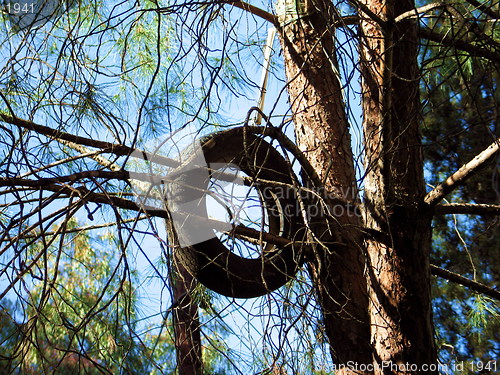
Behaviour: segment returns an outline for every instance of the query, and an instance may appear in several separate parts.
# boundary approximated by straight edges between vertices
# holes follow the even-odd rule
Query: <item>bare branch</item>
[[[133,201],[119,197],[113,194],[92,192],[87,188],[83,186],[77,187],[72,187],[68,185],[56,183],[52,183],[53,179],[34,180],[18,178],[2,178],[0,181],[0,186],[23,186],[50,191],[69,196],[78,196],[81,200],[101,204],[110,204],[117,208],[125,209],[145,213],[149,215],[166,219],[170,219],[170,214],[165,210],[138,204]],[[234,226],[230,233],[231,234],[263,240],[272,244],[283,246],[293,243],[302,244],[302,242],[296,242],[292,240],[261,231],[239,224]],[[200,219],[213,225],[214,229],[221,228],[226,228],[228,224],[217,220],[205,218]],[[107,175],[126,179],[127,172],[123,171],[119,172],[98,171],[103,174],[101,176]],[[81,172],[71,176],[82,176],[87,172]],[[89,176],[97,171],[90,171],[88,171]]]
[[[428,4],[419,8],[414,9],[401,14],[394,19],[395,23],[398,23],[406,19],[411,18],[415,18],[419,17],[419,15],[428,11],[433,10],[437,8],[445,7],[448,6],[444,3],[438,2],[440,3],[434,3]]]
[[[77,151],[82,155],[86,155],[104,167],[108,168],[112,171],[119,171],[122,169],[119,165],[112,161],[106,158],[98,153],[91,153],[93,151],[84,146],[76,143],[58,138],[52,138],[59,142]]]
[[[264,10],[247,3],[242,1],[234,1],[229,0],[227,3],[251,13],[272,23],[276,26],[279,26],[278,17]]]
[[[475,56],[481,57],[500,62],[500,52],[484,48],[462,40],[438,33],[438,32],[421,27],[418,32],[420,37],[465,51]],[[238,1],[228,1],[227,3],[256,15],[278,26],[277,16],[244,2]],[[441,6],[446,6],[446,4],[440,3],[433,3],[422,7],[402,14],[395,19],[396,23],[408,18]],[[355,24],[359,21],[359,17],[354,14],[349,16],[345,16],[334,22],[334,27],[338,27],[342,26]],[[388,23],[371,12],[367,15],[382,26]],[[364,12],[368,11],[362,4],[357,1],[352,2],[361,7]],[[494,18],[500,18],[500,16]]]
[[[481,283],[471,280],[451,271],[438,267],[434,265],[430,265],[431,272],[432,274],[467,287],[479,293],[486,295],[495,299],[500,300],[500,291],[499,291]]]
[[[277,27],[279,27],[279,21],[277,16],[262,9],[242,1],[237,1],[227,0],[226,3],[228,4],[249,12],[273,24]],[[349,16],[344,16],[337,19],[333,20],[333,27],[338,27],[356,24],[360,18],[356,15],[347,15]]]
[[[101,224],[84,226],[73,228],[71,229],[65,228],[63,233],[58,232],[60,231],[39,232],[32,232],[29,234],[19,236],[15,239],[21,240],[34,239],[38,239],[41,237],[45,237],[56,236],[62,234],[75,233],[79,233],[99,229],[107,228],[127,223],[134,222],[146,219],[148,216],[140,216],[136,217],[122,220],[119,222],[115,221]],[[2,241],[10,241],[10,238],[6,238]]]
[[[500,18],[500,13],[496,12],[491,6],[487,6],[484,4],[476,0],[465,0],[469,3],[489,16],[496,19]]]
[[[494,157],[499,150],[500,146],[500,139],[498,139],[490,145],[490,146],[475,157],[471,161],[464,165],[456,172],[441,183],[426,195],[424,201],[428,204],[432,206],[436,205],[458,186],[483,166],[487,162]]]
[[[469,53],[474,56],[483,57],[500,63],[500,52],[495,49],[489,49],[465,41],[461,39],[451,37],[451,36],[441,34],[435,31],[425,28],[421,27],[418,31],[419,37],[427,39],[438,43],[456,48]]]
[[[140,153],[148,160],[154,161],[157,163],[173,167],[179,166],[179,162],[175,160],[155,154],[154,155],[148,152],[130,147],[125,145],[118,144],[82,137],[45,126],[26,120],[10,116],[0,113],[0,120],[13,125],[26,129],[34,131],[38,133],[54,139],[68,141],[77,144],[101,149],[103,153],[111,153],[118,156],[122,156],[129,155],[135,152]]]
[[[440,204],[436,206],[435,213],[438,214],[461,214],[484,215],[500,215],[500,205],[486,204],[468,204],[454,203],[452,204]]]

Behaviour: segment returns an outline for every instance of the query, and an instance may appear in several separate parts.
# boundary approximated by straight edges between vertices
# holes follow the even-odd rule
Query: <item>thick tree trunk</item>
[[[324,183],[324,196],[344,199],[353,203],[357,198],[357,194],[348,122],[345,114],[334,49],[333,29],[329,29],[334,11],[329,2],[316,1],[314,7],[306,1],[306,9],[298,9],[299,14],[280,18],[283,24],[280,34],[284,55],[290,100],[294,116],[295,130],[298,145]],[[337,219],[332,228],[313,228],[323,244],[317,246],[314,252],[314,259],[310,262],[309,267],[323,311],[325,326],[335,364],[346,366],[349,362],[363,365],[372,364],[369,326],[367,284],[364,275],[365,263],[361,238],[357,229],[361,225],[360,218],[342,206],[337,207],[330,203],[329,207]],[[351,373],[346,367],[340,373]]]
[[[338,373],[365,374],[423,373],[421,365],[436,363],[431,316],[429,258],[431,234],[431,216],[422,201],[425,191],[418,120],[419,116],[416,24],[412,21],[378,24],[365,14],[385,20],[414,8],[411,0],[397,1],[363,0],[365,13],[360,10],[361,57],[365,143],[365,201],[364,220],[332,208],[337,220],[338,237],[327,233],[317,233],[327,246],[317,246],[310,268],[312,280],[316,284],[335,365],[349,365]],[[345,114],[335,58],[333,21],[335,13],[329,1],[305,1],[305,7],[281,17],[281,38],[288,82],[288,90],[295,121],[297,143],[321,178],[328,193],[355,202],[357,195],[348,125]],[[362,224],[380,233],[377,239],[363,240],[358,229]],[[345,245],[334,245],[335,240]]]
[[[362,0],[367,8],[365,13],[360,10],[360,45],[364,118],[365,166],[366,170],[365,191],[366,225],[385,234],[386,241],[367,240],[367,248],[370,262],[369,267],[371,334],[375,360],[380,366],[374,373],[393,374],[424,373],[420,366],[436,362],[431,315],[429,255],[431,243],[431,216],[423,203],[425,188],[423,176],[423,164],[419,132],[419,73],[417,63],[417,23],[411,19],[394,25],[391,21],[382,26],[367,15],[370,11],[383,20],[389,20],[415,7],[412,0]],[[412,364],[414,368],[408,368],[407,364]]]

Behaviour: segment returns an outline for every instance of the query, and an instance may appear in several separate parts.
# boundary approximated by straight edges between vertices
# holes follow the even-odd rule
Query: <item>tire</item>
[[[302,262],[300,250],[291,245],[282,247],[266,244],[259,258],[255,259],[244,258],[233,253],[215,235],[214,230],[203,225],[195,228],[194,232],[211,238],[176,250],[175,255],[184,267],[206,287],[220,294],[235,298],[251,298],[264,295],[282,286],[295,276]],[[206,165],[215,169],[218,163],[235,165],[249,177],[289,184],[289,188],[259,183],[256,187],[267,214],[270,233],[293,240],[302,228],[293,180],[293,173],[283,156],[262,138],[250,133],[243,135],[243,127],[211,134],[200,141]],[[192,166],[188,168],[182,167],[174,172],[175,180],[179,182],[171,193],[168,201],[171,211],[190,202],[196,201],[196,215],[208,218],[204,189],[208,188],[209,179],[201,176]],[[195,184],[196,188],[185,188]]]

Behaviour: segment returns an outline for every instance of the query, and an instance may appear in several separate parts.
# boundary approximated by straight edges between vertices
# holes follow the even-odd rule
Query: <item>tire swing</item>
[[[295,276],[302,262],[299,250],[290,245],[279,247],[265,242],[259,258],[245,258],[235,254],[218,239],[208,220],[206,201],[206,193],[210,183],[210,177],[214,177],[214,170],[218,170],[221,165],[234,165],[250,177],[287,184],[289,188],[282,185],[259,183],[255,186],[259,192],[261,208],[267,213],[269,233],[293,240],[302,227],[290,167],[281,154],[262,138],[250,133],[244,134],[242,127],[218,132],[203,138],[200,142],[203,157],[191,158],[191,162],[186,164],[173,171],[173,180],[167,200],[170,212],[187,210],[199,219],[195,222],[186,217],[174,219],[176,233],[205,239],[201,241],[190,239],[189,246],[181,245],[174,253],[178,261],[201,283],[210,289],[225,296],[237,298],[251,298],[264,295],[284,285]],[[193,168],[193,159],[201,162],[204,173],[200,173],[200,168]],[[207,219],[199,221],[200,217]],[[197,154],[191,150],[191,154]]]

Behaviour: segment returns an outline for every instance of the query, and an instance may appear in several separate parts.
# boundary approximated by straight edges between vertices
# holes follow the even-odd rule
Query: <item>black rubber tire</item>
[[[264,295],[282,286],[295,276],[301,264],[300,249],[290,245],[280,248],[269,244],[258,259],[243,258],[233,253],[214,235],[211,239],[177,250],[175,255],[185,268],[204,285],[217,293],[233,298],[251,298]],[[257,177],[265,180],[281,182],[293,186],[292,171],[282,155],[263,139],[250,133],[244,135],[241,127],[229,130],[215,133],[202,139],[201,144],[206,163],[209,167],[215,163],[234,164],[250,177]],[[292,187],[287,188],[258,184],[257,188],[261,194],[269,221],[269,232],[293,240],[302,227],[295,191]],[[175,172],[175,179],[185,186],[192,184],[193,175],[190,170],[183,171],[182,168]],[[200,192],[184,190],[185,200],[190,200]],[[203,198],[202,209],[206,211],[206,206]]]

